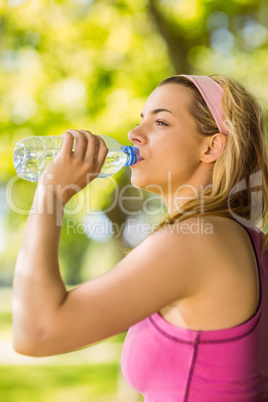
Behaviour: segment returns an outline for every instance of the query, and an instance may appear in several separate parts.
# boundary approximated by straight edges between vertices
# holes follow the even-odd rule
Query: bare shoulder
[[[170,250],[174,252],[179,252],[183,255],[187,251],[198,252],[198,250],[204,250],[204,248],[213,246],[212,244],[216,245],[218,241],[222,242],[222,236],[225,232],[227,236],[232,227],[232,223],[230,224],[230,219],[213,216],[195,216],[187,218],[182,221],[176,221],[173,223],[167,223],[149,237],[151,239],[147,242],[153,244],[164,243],[168,245]],[[171,244],[176,244],[176,249],[171,249]]]
[[[217,268],[225,267],[240,267],[243,262],[244,265],[254,265],[255,256],[248,233],[239,223],[232,219],[224,217],[211,215],[207,216],[202,216],[190,217],[180,222],[176,222],[173,224],[168,224],[160,228],[152,237],[148,242],[154,247],[160,247],[165,245],[171,258],[177,257],[187,260],[189,269],[195,270],[195,263],[199,268],[199,272],[202,267],[206,269],[213,267],[214,273]]]
[[[210,216],[196,217],[192,223],[192,228],[197,227],[197,231],[200,240],[201,238],[204,246],[210,247],[210,251],[214,250],[217,256],[223,257],[226,255],[230,255],[234,260],[236,255],[238,255],[240,259],[244,254],[246,258],[250,255],[254,254],[251,243],[250,237],[246,230],[243,226],[233,219],[226,217],[211,215]]]
[[[167,258],[170,258],[170,262],[178,254],[181,262],[183,258],[187,258],[189,251],[191,254],[201,248],[202,250],[206,243],[209,244],[209,239],[212,238],[214,231],[214,223],[213,219],[207,218],[205,219],[197,217],[190,217],[180,222],[176,221],[173,223],[167,223],[149,236],[140,246],[142,248],[154,249],[159,251],[164,248]]]
[[[184,274],[188,279],[191,277],[196,279],[193,281],[186,280],[189,287],[187,297],[199,291],[199,287],[203,283],[205,271],[209,272],[209,268],[212,267],[216,260],[223,258],[223,254],[227,254],[228,247],[223,243],[223,238],[228,237],[228,233],[231,228],[228,223],[213,216],[201,217],[196,216],[187,218],[181,222],[175,221],[174,223],[166,224],[157,231],[152,234],[143,242],[138,247],[133,253],[139,255],[139,253],[149,253],[151,262],[158,267],[162,257],[165,262],[165,269],[170,271],[175,279],[182,280]]]
[[[149,236],[140,246],[142,248],[146,248],[157,251],[155,255],[163,249],[167,259],[172,266],[172,261],[176,261],[176,257],[179,257],[181,264],[186,258],[188,263],[187,265],[189,271],[191,264],[189,264],[191,259],[195,259],[199,252],[203,253],[207,247],[210,247],[215,233],[215,223],[218,227],[218,222],[214,220],[214,217],[208,217],[204,218],[196,217],[189,217],[182,221],[176,221],[173,223],[167,223]]]
[[[245,229],[237,222],[229,218],[214,216],[207,216],[200,218],[192,218],[184,222],[188,225],[181,226],[177,223],[177,233],[174,237],[178,236],[181,241],[179,242],[183,250],[180,254],[184,259],[189,253],[190,261],[188,268],[196,285],[190,297],[179,298],[160,310],[161,315],[172,324],[191,329],[213,330],[227,328],[240,324],[253,315],[256,310],[259,300],[259,286],[257,262],[250,237]]]

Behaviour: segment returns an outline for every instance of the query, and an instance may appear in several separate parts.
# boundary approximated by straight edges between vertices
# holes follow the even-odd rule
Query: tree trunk
[[[158,8],[155,0],[149,0],[148,6],[150,15],[156,26],[159,32],[165,41],[168,49],[170,60],[172,61],[176,74],[187,74],[191,73],[191,67],[188,61],[187,55],[189,48],[189,43],[186,43],[185,36],[183,32],[179,26],[174,27],[166,18],[162,12]]]

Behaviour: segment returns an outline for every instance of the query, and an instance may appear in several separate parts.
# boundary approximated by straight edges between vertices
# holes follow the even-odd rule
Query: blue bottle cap
[[[137,147],[131,146],[126,145],[121,148],[121,150],[129,156],[128,160],[125,165],[125,166],[129,166],[133,165],[140,159],[139,150]]]

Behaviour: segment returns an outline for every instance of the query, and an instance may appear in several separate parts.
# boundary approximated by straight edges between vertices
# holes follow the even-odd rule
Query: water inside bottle
[[[118,172],[126,163],[128,158],[127,154],[119,150],[113,150],[111,149],[107,155],[105,161],[105,163],[102,168],[99,175],[97,176],[100,178],[104,178],[114,174]]]
[[[32,182],[37,182],[41,174],[48,164],[54,159],[56,155],[60,150],[61,144],[60,140],[56,142],[54,138],[52,137],[47,140],[44,146],[44,139],[39,137],[35,137],[34,145],[32,145],[30,139],[26,139],[17,144],[16,148],[15,148],[13,157],[14,161],[14,166],[19,177]]]
[[[47,147],[44,150],[44,145],[42,139],[40,139],[40,144],[37,143],[39,139],[35,138],[35,143],[33,147],[29,142],[22,142],[17,145],[14,151],[14,166],[19,177],[32,182],[36,182],[46,167],[55,157],[59,151],[62,143],[52,144],[46,144]],[[104,178],[114,174],[120,170],[126,163],[128,158],[127,154],[119,150],[109,150],[109,151],[104,164],[98,177],[100,178]]]

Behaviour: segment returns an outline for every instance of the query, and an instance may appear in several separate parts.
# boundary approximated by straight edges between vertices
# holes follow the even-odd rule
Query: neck
[[[170,216],[176,213],[182,212],[183,205],[188,201],[195,199],[203,193],[207,189],[211,186],[211,179],[208,175],[204,180],[197,180],[192,180],[188,183],[183,185],[178,186],[174,186],[170,185],[168,189],[164,192],[163,199],[166,207]],[[201,201],[200,206],[200,211],[196,212],[202,212],[203,205]]]
[[[164,200],[164,202],[170,216],[171,216],[176,213],[179,213],[183,211],[183,205],[188,201],[197,197],[198,196],[197,192],[194,196],[192,192],[192,194],[180,194],[179,196],[174,194],[165,195]]]

